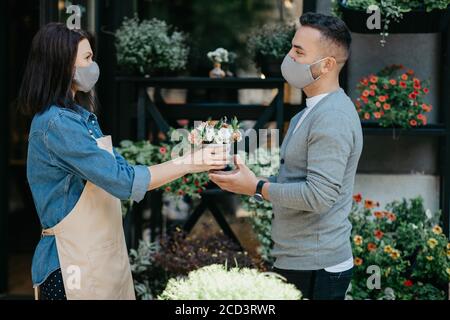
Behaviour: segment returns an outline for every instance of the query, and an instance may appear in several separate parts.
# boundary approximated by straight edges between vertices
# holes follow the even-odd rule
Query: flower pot
[[[210,144],[203,144],[204,149],[205,148],[212,147],[220,147],[224,148],[224,151],[229,155],[231,155],[231,143],[224,144],[220,144],[212,143]]]
[[[403,17],[397,22],[391,19],[387,33],[435,33],[440,32],[446,29],[449,23],[450,11],[448,7],[446,10],[434,10],[427,12],[424,10],[413,10],[403,13]],[[368,29],[366,24],[367,20],[372,14],[366,13],[365,11],[352,9],[341,3],[338,4],[342,13],[342,18],[352,32],[359,33],[379,34],[382,30],[376,29]],[[383,29],[384,18],[382,16],[382,27]]]

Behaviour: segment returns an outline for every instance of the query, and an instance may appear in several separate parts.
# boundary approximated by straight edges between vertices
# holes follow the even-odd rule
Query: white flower
[[[429,209],[427,209],[425,213],[428,220],[431,220],[433,217],[432,211]]]
[[[208,126],[207,125],[205,133],[205,137],[206,141],[211,142],[214,140],[215,133],[215,129],[213,128],[214,127]]]
[[[225,128],[223,127],[219,129],[215,137],[215,142],[219,144],[226,143],[226,144],[230,143],[231,136],[233,131],[228,128]]]
[[[198,145],[202,143],[201,136],[200,132],[196,129],[194,129],[189,133],[188,137],[188,141],[192,144]]]

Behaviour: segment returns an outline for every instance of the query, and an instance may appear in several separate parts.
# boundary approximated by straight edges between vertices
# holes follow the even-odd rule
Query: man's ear
[[[321,74],[325,74],[330,72],[333,70],[337,67],[337,63],[335,58],[333,57],[328,57],[322,62],[321,67]]]

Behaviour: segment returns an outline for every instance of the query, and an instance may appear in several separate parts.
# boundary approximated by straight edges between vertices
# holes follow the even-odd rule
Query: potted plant
[[[214,264],[191,272],[184,278],[176,278],[170,279],[166,288],[158,298],[162,300],[220,300],[224,299],[235,300],[300,300],[302,295],[300,291],[296,289],[294,285],[286,283],[279,277],[272,273],[262,273],[255,269],[245,268],[239,269],[238,267],[230,269],[225,265]]]
[[[189,49],[186,43],[186,35],[181,32],[173,30],[173,27],[158,19],[144,20],[140,21],[136,16],[130,19],[125,18],[120,28],[115,32],[117,61],[120,68],[125,72],[149,76],[169,74],[173,74],[186,68],[188,57]]]
[[[334,13],[342,17],[351,31],[358,33],[381,33],[383,37],[390,33],[431,33],[445,30],[449,22],[449,12],[448,7],[450,4],[450,0],[413,0],[409,1],[399,0],[334,0]],[[376,5],[380,10],[382,18],[382,23],[381,30],[367,28],[367,20],[373,13],[367,13],[367,9],[372,5]]]
[[[230,69],[230,65],[235,62],[236,54],[233,52],[231,52],[223,48],[217,48],[216,50],[208,52],[207,55],[208,59],[213,63],[214,67],[209,73],[209,77],[214,78],[221,78],[233,76],[233,74]]]
[[[359,115],[363,122],[376,123],[384,127],[394,127],[411,128],[427,125],[427,118],[426,114],[432,110],[432,105],[424,103],[424,98],[429,92],[428,81],[423,82],[415,76],[414,71],[410,69],[405,72],[398,72],[405,68],[400,65],[392,65],[382,69],[379,73],[362,78],[357,86],[357,89],[360,95],[356,100],[355,104]]]
[[[353,207],[349,217],[352,224],[352,244],[355,268],[348,299],[386,299],[409,300],[443,300],[447,299],[448,284],[450,280],[450,244],[439,223],[440,211],[434,214],[423,207],[423,199],[419,197],[408,200],[394,201],[387,205],[384,210],[379,208],[379,203],[370,199],[364,199],[360,193],[353,196]],[[372,288],[368,288],[369,267],[378,267],[379,273],[379,286]]]
[[[211,146],[223,146],[229,154],[231,151],[231,145],[242,140],[242,135],[239,129],[239,124],[236,117],[232,118],[231,124],[227,123],[227,118],[225,117],[217,121],[211,120],[205,122],[201,122],[197,127],[191,130],[188,136],[188,140],[191,145],[195,147],[200,146],[206,147]]]
[[[291,49],[291,42],[296,30],[295,25],[277,24],[267,24],[251,33],[247,42],[247,47],[248,51],[253,58],[256,65],[260,68],[262,73],[267,77],[282,77],[280,68],[282,61],[285,56]]]

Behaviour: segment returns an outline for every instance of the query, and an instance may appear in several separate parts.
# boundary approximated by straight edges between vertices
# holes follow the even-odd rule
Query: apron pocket
[[[95,299],[118,299],[121,295],[121,291],[123,287],[127,269],[128,257],[124,258],[122,248],[115,242],[109,241],[87,253],[90,265],[89,275],[90,275],[92,289]]]

